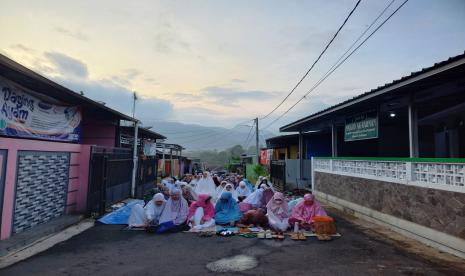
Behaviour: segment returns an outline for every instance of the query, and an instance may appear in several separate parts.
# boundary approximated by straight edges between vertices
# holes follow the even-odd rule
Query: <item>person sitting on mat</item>
[[[215,219],[214,221],[215,212],[215,208],[211,202],[212,197],[207,194],[201,194],[195,202],[190,205],[187,220],[190,227],[195,230],[199,230],[211,227],[215,225]]]
[[[159,221],[160,225],[156,233],[177,232],[189,229],[185,223],[187,218],[188,212],[188,205],[186,200],[182,196],[181,190],[174,188],[170,191],[170,196],[162,213]]]
[[[240,181],[238,187],[237,186],[236,191],[238,196],[238,200],[241,202],[248,196],[249,196],[251,192],[250,191],[246,184],[246,182],[242,181]]]
[[[166,202],[163,193],[158,193],[153,196],[152,200],[147,203],[143,208],[141,204],[137,204],[132,207],[130,216],[128,221],[129,227],[146,227],[150,225],[158,225],[160,216],[164,209]]]
[[[306,230],[311,230],[311,225],[313,222],[313,217],[318,216],[327,216],[326,212],[320,204],[315,198],[313,194],[308,193],[304,195],[303,200],[298,203],[295,207],[289,220],[290,225],[294,225],[297,221],[300,227]]]
[[[215,208],[215,220],[217,224],[224,225],[229,224],[230,226],[234,226],[235,222],[239,221],[242,217],[242,213],[240,212],[239,207],[236,201],[232,196],[232,192],[223,192],[220,198],[217,202]]]
[[[247,211],[243,214],[242,219],[235,225],[242,228],[249,227],[258,227],[267,228],[268,226],[268,218],[267,218],[263,209],[255,209]]]
[[[289,221],[288,223],[289,218],[288,205],[283,194],[279,192],[276,192],[271,200],[267,203],[267,215],[270,228],[279,233],[281,232],[285,232],[289,226]]]

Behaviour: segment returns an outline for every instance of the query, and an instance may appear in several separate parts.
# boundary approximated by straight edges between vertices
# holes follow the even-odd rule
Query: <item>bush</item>
[[[255,166],[254,164],[253,171],[257,179],[260,176],[264,176],[268,174],[266,169],[265,167],[260,165],[261,164],[256,164]]]

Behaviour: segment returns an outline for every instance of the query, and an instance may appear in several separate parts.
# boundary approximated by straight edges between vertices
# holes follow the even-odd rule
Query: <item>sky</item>
[[[135,115],[144,122],[172,121],[230,128],[246,120],[265,115],[275,107],[293,87],[317,57],[355,4],[356,0],[271,1],[152,1],[94,1],[90,0],[70,1],[12,1],[0,0],[0,53],[77,92],[82,91],[89,97],[128,114],[132,111],[132,91],[136,91],[139,98]],[[281,126],[433,64],[465,52],[465,0],[411,0],[328,79],[290,112],[267,129],[276,133]],[[362,0],[359,6],[321,60],[301,85],[277,112],[259,124],[265,126],[298,100],[328,69],[376,17],[391,0]],[[396,0],[388,13],[404,1]]]

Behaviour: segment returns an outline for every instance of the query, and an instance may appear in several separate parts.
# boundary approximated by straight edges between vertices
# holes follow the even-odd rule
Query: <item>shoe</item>
[[[298,232],[298,234],[299,240],[304,241],[308,240],[307,239],[307,236],[306,238],[303,232]]]
[[[266,230],[265,234],[265,238],[268,239],[272,239],[272,234],[270,230]]]
[[[265,232],[264,231],[260,231],[257,235],[257,238],[262,239],[266,238],[265,237]]]
[[[297,232],[293,232],[291,235],[291,239],[296,241],[300,240],[299,237],[299,233]]]

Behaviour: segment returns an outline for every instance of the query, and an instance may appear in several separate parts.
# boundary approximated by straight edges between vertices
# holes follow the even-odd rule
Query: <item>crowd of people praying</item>
[[[305,194],[303,198],[287,201],[283,193],[276,191],[270,181],[265,177],[260,177],[254,185],[244,177],[236,174],[226,175],[211,175],[208,171],[194,175],[186,175],[180,180],[169,177],[162,180],[158,187],[158,191],[145,205],[137,204],[132,208],[128,223],[130,227],[137,227],[151,229],[157,233],[177,232],[190,230],[199,231],[219,225],[227,227],[258,227],[272,230],[278,235],[282,235],[288,228],[297,226],[301,229],[311,230],[313,218],[317,216],[327,216],[326,212],[313,195],[309,193]]]

